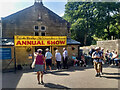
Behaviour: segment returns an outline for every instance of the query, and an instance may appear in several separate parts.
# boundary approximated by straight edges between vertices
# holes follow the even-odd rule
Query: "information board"
[[[11,48],[0,48],[0,60],[11,59],[12,59],[11,54]]]

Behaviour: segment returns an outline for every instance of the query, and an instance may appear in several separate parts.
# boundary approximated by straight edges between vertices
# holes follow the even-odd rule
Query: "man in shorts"
[[[98,77],[100,76],[100,74],[101,66],[99,65],[101,65],[99,61],[101,57],[100,53],[99,52],[99,47],[96,47],[95,50],[97,51],[93,52],[92,57],[94,61],[93,60],[94,64],[94,67],[96,71],[96,75],[94,76]]]
[[[46,50],[45,56],[46,62],[46,66],[49,66],[50,72],[52,72],[51,66],[52,64],[52,55],[48,48]],[[46,67],[45,70],[46,72]]]

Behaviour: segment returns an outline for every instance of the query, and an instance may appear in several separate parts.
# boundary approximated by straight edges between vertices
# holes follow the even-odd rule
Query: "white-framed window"
[[[41,31],[45,31],[46,30],[46,26],[42,25],[40,28]]]
[[[34,30],[36,31],[39,31],[39,26],[34,26]]]

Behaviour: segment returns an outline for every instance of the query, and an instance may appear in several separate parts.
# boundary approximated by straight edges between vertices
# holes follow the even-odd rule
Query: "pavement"
[[[120,74],[119,69],[115,66],[106,66],[105,64],[103,71],[104,75],[103,73],[102,77],[95,77],[95,71],[93,67],[94,66],[83,67],[77,66],[79,67],[71,67],[67,70],[58,70],[60,71],[54,70],[51,74],[49,71],[45,74],[44,75],[44,85],[38,85],[36,72],[34,72],[33,68],[32,70],[27,68],[19,71],[19,69],[16,73],[12,72],[3,73],[2,76],[2,87],[5,88],[38,88],[57,89],[61,88],[64,89],[81,88],[118,88],[120,78]]]

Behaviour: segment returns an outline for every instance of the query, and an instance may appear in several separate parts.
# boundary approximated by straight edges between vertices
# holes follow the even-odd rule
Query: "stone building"
[[[14,46],[12,42],[14,41],[14,35],[34,36],[67,36],[67,46],[64,46],[67,48],[69,56],[70,59],[73,52],[74,54],[75,52],[77,57],[78,55],[78,53],[80,42],[78,42],[74,40],[71,39],[70,24],[65,20],[53,12],[43,5],[42,1],[40,0],[35,0],[35,1],[34,5],[31,6],[13,14],[8,16],[4,18],[2,18],[2,37],[4,42],[5,38],[7,41],[5,41],[11,45],[11,47]],[[63,47],[61,46],[48,46],[40,47],[42,46],[39,46],[35,47],[15,47],[15,54],[17,66],[19,64],[23,65],[24,64],[29,64],[33,61],[32,60],[28,60],[28,57],[31,53],[33,57],[33,52],[34,52],[39,48],[41,48],[45,51],[46,48],[50,48],[50,50],[54,57],[55,51],[55,49],[59,49],[59,50],[62,55],[62,51]],[[31,51],[29,52],[25,51],[29,48],[31,48]],[[53,64],[55,59],[56,58],[53,58]],[[6,48],[7,46],[5,42]],[[10,41],[12,43],[9,43]],[[7,42],[8,40],[9,42]],[[72,52],[71,51],[72,49]]]
[[[2,23],[0,19],[0,39],[2,36]]]

